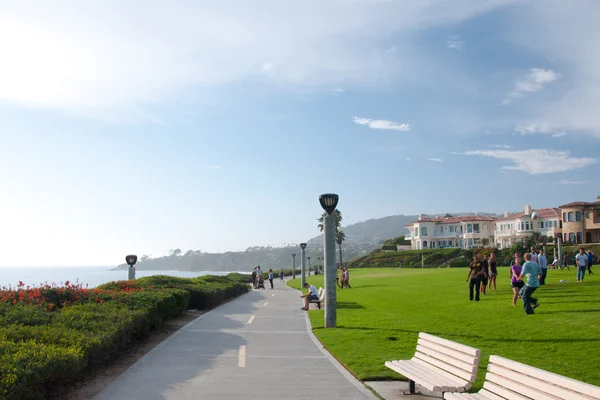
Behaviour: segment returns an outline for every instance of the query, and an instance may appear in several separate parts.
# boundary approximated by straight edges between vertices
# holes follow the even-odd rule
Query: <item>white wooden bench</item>
[[[484,384],[482,389],[478,392],[473,394],[464,394],[446,393],[443,399],[452,400],[560,400],[589,400],[600,399],[600,387],[589,384],[569,378],[495,355],[490,356]],[[596,366],[589,366],[595,369]]]
[[[395,371],[409,379],[409,394],[415,394],[415,382],[433,392],[465,392],[470,388],[476,379],[480,355],[480,350],[458,343],[422,332],[420,332],[415,353],[413,359],[391,361],[385,362],[385,366]]]
[[[321,303],[324,302],[325,291],[323,288],[319,288],[318,293],[319,293],[319,297],[317,300],[313,300],[309,301],[309,304],[317,304],[318,309],[321,309]]]

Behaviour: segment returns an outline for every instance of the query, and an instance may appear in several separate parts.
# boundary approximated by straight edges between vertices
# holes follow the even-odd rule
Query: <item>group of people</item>
[[[345,288],[352,288],[349,284],[349,272],[348,268],[344,267],[338,267],[336,270],[336,285],[342,289]],[[340,271],[341,273],[341,281],[340,278]]]
[[[533,314],[539,303],[532,295],[538,287],[545,285],[549,264],[542,248],[537,253],[534,245],[529,253],[524,254],[522,259],[520,253],[515,253],[514,260],[510,269],[510,279],[513,292],[512,303],[515,307],[519,296],[522,300],[526,314]],[[497,266],[494,253],[492,253],[488,261],[487,254],[482,257],[475,255],[469,269],[467,280],[469,284],[469,298],[476,301],[480,301],[480,292],[486,295],[486,287],[491,290],[492,286],[496,289]],[[591,270],[594,260],[592,251],[585,252],[584,248],[580,248],[578,253],[575,257],[575,262],[577,269],[577,282],[582,284],[587,269],[589,274],[594,274]],[[565,252],[563,265],[561,269],[568,268],[568,256]],[[551,266],[556,266],[556,260]]]
[[[255,266],[251,276],[252,276],[253,286],[254,289],[264,288],[264,277],[263,272],[259,266]],[[273,285],[274,273],[272,269],[269,269],[268,274],[268,279],[270,284],[270,288],[273,289],[274,287]],[[280,275],[283,282],[283,269]]]

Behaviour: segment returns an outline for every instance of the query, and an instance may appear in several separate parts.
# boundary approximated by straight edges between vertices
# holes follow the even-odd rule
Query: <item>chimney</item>
[[[419,222],[421,219],[422,221],[423,215],[423,214],[419,214],[418,217]]]
[[[531,215],[532,211],[532,209],[530,205],[526,205],[524,209],[524,213],[527,215]]]
[[[504,212],[504,217],[507,217],[511,214],[509,212]]]

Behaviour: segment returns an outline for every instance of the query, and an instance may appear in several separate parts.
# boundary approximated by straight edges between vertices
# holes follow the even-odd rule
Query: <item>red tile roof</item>
[[[531,210],[537,212],[539,218],[560,218],[560,208],[544,208],[542,209],[537,209]],[[502,221],[513,220],[527,216],[523,211],[519,213],[510,214],[506,217],[498,218],[497,221]]]
[[[578,202],[573,202],[559,206],[561,208],[578,207],[582,206],[586,206],[594,204],[594,203],[583,202],[581,201],[576,201]]]
[[[464,216],[442,217],[425,217],[404,226],[411,226],[415,223],[422,222],[433,222],[437,224],[444,223],[457,223],[471,221],[495,221],[496,218],[488,216],[480,216],[477,215],[473,216]]]

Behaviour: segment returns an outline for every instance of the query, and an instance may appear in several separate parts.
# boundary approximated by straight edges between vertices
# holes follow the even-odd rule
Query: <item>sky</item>
[[[219,252],[303,242],[319,234],[316,220],[322,212],[317,198],[323,193],[337,193],[345,225],[388,215],[454,212],[497,212],[558,206],[572,201],[593,201],[600,192],[600,24],[600,2],[592,0],[430,0],[265,0],[143,1],[64,1],[0,2],[0,266],[117,265],[129,253],[162,256],[175,248]]]

